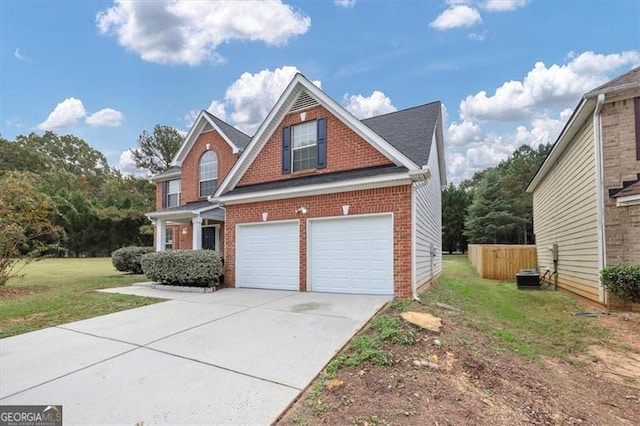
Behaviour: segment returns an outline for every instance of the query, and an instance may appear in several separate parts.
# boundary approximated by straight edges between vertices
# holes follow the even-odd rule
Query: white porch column
[[[156,219],[156,250],[157,252],[165,250],[165,244],[166,232],[165,221],[161,219]]]
[[[193,228],[192,237],[192,249],[197,250],[202,249],[202,217],[197,216],[192,219]]]

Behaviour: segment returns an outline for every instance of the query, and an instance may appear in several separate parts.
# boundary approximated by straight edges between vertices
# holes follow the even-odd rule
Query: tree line
[[[60,135],[47,130],[42,136],[34,133],[19,136],[13,141],[0,137],[0,192],[3,206],[0,210],[0,251],[0,257],[11,249],[14,255],[46,251],[50,254],[61,256],[107,256],[115,249],[129,245],[153,245],[153,229],[145,214],[155,208],[155,186],[143,177],[126,176],[109,165],[104,155],[74,135]],[[151,134],[145,131],[138,138],[139,148],[132,151],[132,157],[139,168],[154,174],[166,170],[182,142],[182,137],[176,130],[168,126],[157,125]],[[27,220],[31,212],[40,218],[33,223]],[[47,228],[35,229],[36,223]]]
[[[473,177],[455,185],[451,183],[442,191],[443,235],[443,250],[451,253],[457,251],[465,252],[469,243],[488,244],[531,244],[535,242],[533,231],[533,203],[531,194],[526,193],[526,188],[551,149],[552,144],[542,144],[536,149],[526,145],[519,147],[508,159],[501,162],[496,166],[475,173]]]

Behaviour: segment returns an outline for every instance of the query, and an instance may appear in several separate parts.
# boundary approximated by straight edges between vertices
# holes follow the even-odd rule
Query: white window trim
[[[167,208],[180,206],[181,198],[181,179],[174,179],[170,180],[167,186],[166,203]],[[178,191],[176,192],[170,192],[171,184],[171,182],[178,182]],[[169,201],[171,195],[177,195],[177,202],[175,206],[171,205]]]
[[[306,168],[308,169],[295,170],[294,165],[295,151],[303,149],[307,149],[311,147],[316,147],[317,150],[318,139],[317,120],[314,120],[313,123],[315,123],[315,141],[313,144],[307,145],[300,147],[295,148],[295,128],[300,126],[306,124],[310,123],[311,121],[301,123],[291,126],[291,172],[294,173],[303,172],[309,170],[313,170],[317,169],[317,157],[316,160],[316,167]]]
[[[218,156],[216,152],[212,150],[207,150],[201,155],[198,167],[198,179],[199,177],[198,186],[198,195],[200,198],[207,197],[211,195],[203,195],[201,192],[201,186],[202,182],[214,181],[218,181],[219,167],[219,163]],[[213,179],[202,180],[202,165],[203,167],[202,159],[207,152],[212,152],[216,161],[209,162],[204,164],[215,164],[215,175]],[[217,190],[217,184],[215,188]],[[215,194],[215,189],[214,192]]]

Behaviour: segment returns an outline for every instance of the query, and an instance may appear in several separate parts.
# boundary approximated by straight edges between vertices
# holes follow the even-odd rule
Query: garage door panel
[[[299,290],[299,222],[279,222],[262,224],[238,225],[236,229],[236,287],[244,287],[289,290]]]
[[[393,227],[391,215],[381,215],[317,220],[311,220],[308,227],[309,249],[308,260],[310,287],[312,291],[372,294],[393,294]]]

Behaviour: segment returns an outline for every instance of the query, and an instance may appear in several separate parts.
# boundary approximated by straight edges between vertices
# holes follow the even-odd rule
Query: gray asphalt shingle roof
[[[310,185],[331,183],[345,180],[387,175],[397,173],[408,172],[407,168],[390,165],[380,166],[329,173],[326,173],[270,182],[236,187],[232,190],[225,193],[224,195],[235,195],[273,190]]]
[[[438,101],[399,111],[362,120],[362,123],[366,125],[419,166],[427,165],[429,159],[432,142],[437,122],[441,114],[441,103]]]
[[[179,212],[183,211],[187,212],[204,208],[209,207],[213,208],[218,207],[208,201],[204,200],[204,201],[191,202],[184,205],[173,207],[167,208],[160,210],[163,212]]]
[[[215,122],[220,129],[231,141],[234,144],[241,150],[242,150],[248,145],[251,140],[251,137],[232,126],[223,121],[207,111],[203,110],[205,114]]]

